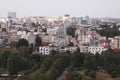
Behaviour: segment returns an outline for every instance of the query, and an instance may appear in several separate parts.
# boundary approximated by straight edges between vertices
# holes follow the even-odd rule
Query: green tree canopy
[[[67,34],[73,37],[75,37],[75,32],[76,28],[70,27],[68,27],[67,30]]]
[[[114,28],[106,28],[108,29],[97,30],[98,33],[102,36],[106,36],[108,39],[108,37],[112,37],[120,35],[120,31],[118,29]]]
[[[20,72],[21,67],[20,60],[19,62],[19,57],[15,54],[10,54],[10,55],[8,59],[8,64],[7,62],[8,70],[9,74],[12,75],[18,74],[19,70]]]
[[[17,46],[18,48],[22,46],[29,46],[29,44],[27,40],[25,39],[21,39],[17,42]]]
[[[7,59],[8,59],[11,52],[12,51],[6,49],[4,50],[3,51],[0,55],[0,66],[5,69],[7,68]]]
[[[17,42],[13,41],[10,43],[10,47],[16,47],[17,46]]]
[[[37,47],[42,45],[42,41],[41,36],[40,38],[37,34],[35,42],[35,46]]]

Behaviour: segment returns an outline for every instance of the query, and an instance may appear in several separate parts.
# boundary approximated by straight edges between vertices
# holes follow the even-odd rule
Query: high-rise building
[[[16,18],[16,12],[8,12],[8,18],[10,21],[14,21]]]

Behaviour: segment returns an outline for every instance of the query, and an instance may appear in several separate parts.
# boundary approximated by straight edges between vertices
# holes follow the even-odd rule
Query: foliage
[[[13,41],[9,44],[10,46],[11,47],[17,47],[17,42]]]
[[[82,80],[82,75],[76,72],[72,66],[70,66],[67,72],[66,77],[67,80]]]
[[[17,48],[21,47],[22,46],[29,46],[29,44],[27,40],[25,39],[20,39],[17,43]]]
[[[42,45],[42,41],[41,37],[37,36],[36,35],[35,46],[37,47]]]
[[[8,59],[11,52],[10,50],[5,49],[5,51],[4,49],[0,55],[0,64],[1,68],[6,69],[7,69],[7,59]]]
[[[33,22],[30,24],[34,27],[38,27],[40,25],[37,23]]]
[[[95,57],[92,55],[90,54],[86,56],[84,62],[84,66],[88,71],[92,70],[96,70],[97,68],[97,63]]]
[[[23,46],[22,46],[17,49],[20,51],[20,55],[24,57],[28,57],[32,54],[29,47]]]
[[[19,56],[18,56],[15,54],[10,54],[9,58],[8,59],[7,66],[8,64],[8,71],[10,75],[13,75],[18,74],[19,70],[20,72],[21,67],[20,60]]]
[[[84,75],[86,75],[92,78],[96,78],[96,72],[102,69],[103,70],[104,70],[113,77],[120,77],[120,54],[115,52],[111,49],[109,49],[101,54],[97,53],[94,55],[90,53],[89,54],[81,53],[79,51],[79,47],[78,50],[76,52],[72,53],[69,52],[58,54],[58,52],[54,51],[53,50],[52,54],[48,55],[35,54],[31,54],[30,48],[27,46],[19,46],[21,47],[17,48],[17,52],[14,52],[10,49],[6,49],[2,51],[1,50],[0,57],[0,68],[3,69],[7,69],[10,75],[17,74],[20,72],[24,72],[25,74],[24,76],[19,79],[22,80],[54,80],[58,79],[61,75],[66,75],[66,80],[81,80],[83,76],[83,74],[82,74],[77,71],[84,70],[85,70],[85,74]],[[67,74],[62,74],[65,72]]]
[[[68,34],[73,37],[75,37],[75,32],[76,28],[68,27],[67,30],[67,34]]]
[[[51,50],[50,53],[50,55],[54,55],[59,54],[59,51]]]
[[[68,46],[74,46],[74,43],[73,42],[69,42]]]
[[[71,65],[75,67],[81,67],[84,63],[84,59],[85,57],[83,53],[76,52],[73,54],[71,54],[71,61],[72,59],[71,63],[73,63]]]
[[[106,28],[108,29],[97,30],[98,33],[102,36],[106,36],[108,39],[108,37],[112,37],[120,35],[120,31],[118,29],[114,28]]]

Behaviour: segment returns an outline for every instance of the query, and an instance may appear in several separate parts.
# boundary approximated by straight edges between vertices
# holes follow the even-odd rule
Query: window
[[[48,49],[45,50],[48,51]]]

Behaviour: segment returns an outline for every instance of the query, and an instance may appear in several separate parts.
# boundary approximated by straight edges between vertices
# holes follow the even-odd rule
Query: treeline
[[[112,37],[114,37],[120,35],[120,31],[118,29],[114,28],[106,28],[108,29],[97,30],[98,33],[102,36],[106,36],[107,38]]]
[[[59,51],[58,53],[53,55],[54,54],[48,55],[41,56],[44,57],[41,63],[39,68],[34,72],[29,74],[27,74],[20,79],[21,80],[56,80],[62,73],[65,69],[72,65],[72,66],[77,67],[82,66],[83,64],[84,56],[85,55],[81,53],[80,55],[78,52],[75,52],[75,54],[67,53],[63,53],[59,54]]]
[[[2,70],[6,70],[7,73],[11,75],[15,75],[21,73],[25,74],[18,80],[55,80],[61,77],[61,75],[65,76],[65,79],[63,80],[85,80],[84,77],[85,74],[86,75],[92,78],[96,78],[96,72],[100,70],[103,70],[107,72],[112,77],[120,77],[120,53],[117,53],[115,52],[111,49],[109,49],[101,54],[101,55],[97,53],[94,55],[90,53],[80,53],[79,50],[80,52],[79,48],[76,52],[72,53],[71,54],[68,50],[66,53],[61,53],[56,51],[52,51],[50,55],[34,54],[32,54],[32,47],[27,44],[29,43],[25,40],[23,39],[16,42],[11,43],[11,47],[0,51],[0,69]],[[80,73],[79,71],[83,71],[82,70],[84,71],[84,75]],[[36,46],[38,46],[37,44]]]
[[[0,73],[8,73],[10,75],[16,75],[20,73],[26,73],[31,71],[37,68],[37,64],[38,66],[40,61],[39,55],[32,55],[33,50],[33,46],[31,45],[29,45],[28,41],[25,39],[21,39],[17,42],[11,42],[10,47],[1,49],[0,52]],[[41,39],[38,37],[36,37],[36,44],[38,44],[40,45],[35,45],[35,47],[37,47],[42,44],[40,42],[38,43],[39,42],[37,41]],[[4,72],[2,71],[5,70]]]
[[[43,56],[41,55],[42,60],[41,61],[38,69],[37,69],[32,73],[25,74],[24,76],[19,79],[22,80],[57,80],[62,74],[63,76],[63,72],[65,72],[65,79],[63,80],[84,80],[83,77],[85,75],[89,76],[90,77],[95,79],[96,77],[96,72],[100,70],[104,70],[105,71],[110,75],[112,76],[110,77],[120,77],[120,53],[116,53],[111,49],[108,50],[104,52],[100,55],[101,54],[96,53],[96,55],[90,54],[91,53],[85,54],[86,53],[81,53],[77,51],[73,54],[69,53],[65,53],[50,55],[45,55]],[[79,70],[84,70],[84,75],[83,75],[76,71],[81,71]]]
[[[29,70],[35,65],[37,64],[34,64],[38,61],[36,60],[35,62],[34,58],[37,59],[35,57],[31,55],[30,48],[29,47],[22,46],[22,47],[17,48],[19,49],[12,49],[14,48],[10,49],[5,49],[1,50],[0,55],[0,68],[1,70],[5,70],[7,71],[5,72],[0,72],[2,73],[6,73],[7,72],[9,75],[16,75],[20,72],[24,73],[24,71]]]

